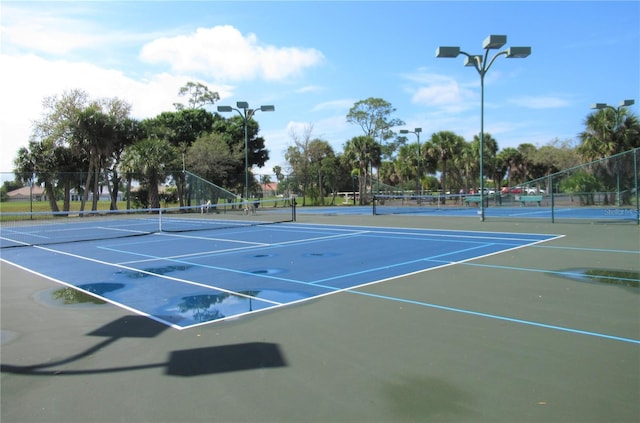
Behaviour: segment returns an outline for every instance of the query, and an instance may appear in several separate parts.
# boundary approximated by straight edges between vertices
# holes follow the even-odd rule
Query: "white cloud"
[[[308,85],[310,86],[305,86],[295,90],[295,93],[300,94],[304,94],[309,93],[322,91],[323,87],[312,85]]]
[[[260,44],[255,34],[244,35],[233,26],[225,25],[208,28],[198,28],[193,34],[159,38],[145,45],[141,50],[140,57],[145,62],[156,64],[168,64],[173,71],[196,73],[209,76],[219,80],[249,80],[259,78],[267,80],[280,80],[299,74],[303,69],[321,64],[325,57],[318,50],[309,48],[281,47]]]
[[[101,32],[85,21],[68,16],[62,17],[58,11],[50,12],[29,8],[14,7],[3,5],[3,22],[2,29],[3,45],[13,48],[19,48],[51,54],[64,54],[76,49],[89,47],[96,44],[100,37]]]
[[[178,95],[179,88],[189,81],[198,80],[187,75],[171,75],[164,73],[150,76],[143,80],[135,80],[116,70],[102,68],[88,63],[79,63],[60,60],[51,61],[33,55],[17,56],[0,55],[0,90],[3,94],[0,98],[0,128],[1,146],[0,171],[10,171],[17,150],[22,146],[26,146],[31,133],[32,122],[40,118],[42,101],[45,97],[62,94],[65,90],[81,89],[87,92],[92,99],[116,97],[126,101],[132,105],[132,117],[139,119],[152,117],[164,111],[173,110],[173,103],[186,101]],[[232,95],[233,86],[215,85],[203,81],[210,89],[219,93],[221,97],[228,97]]]
[[[526,96],[524,97],[516,98],[507,100],[510,103],[522,107],[535,109],[539,109],[562,108],[570,106],[570,102],[564,99],[558,97],[552,96]]]
[[[352,99],[341,99],[339,100],[334,100],[321,103],[318,104],[311,109],[315,112],[325,110],[334,110],[338,112],[344,112],[344,116],[346,116],[349,110],[356,102]]]

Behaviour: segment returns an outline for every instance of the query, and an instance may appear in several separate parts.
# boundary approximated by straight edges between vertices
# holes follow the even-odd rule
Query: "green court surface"
[[[297,222],[327,224],[563,235],[546,242],[412,274],[235,319],[178,330],[110,304],[63,304],[52,295],[61,285],[1,261],[1,323],[2,329],[1,422],[639,422],[640,416],[640,230],[637,225],[521,222],[479,222],[477,218],[408,216],[316,216],[300,214]],[[586,277],[589,270],[601,274],[598,278]]]

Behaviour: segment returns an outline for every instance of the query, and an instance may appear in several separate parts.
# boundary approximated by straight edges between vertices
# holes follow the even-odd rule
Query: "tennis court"
[[[640,304],[639,287],[640,240],[637,226],[613,224],[586,225],[531,222],[478,222],[477,217],[378,216],[299,212],[297,222],[184,232],[153,232],[134,237],[2,248],[2,421],[434,421],[637,421],[640,416]],[[62,284],[105,298],[107,305],[61,305],[47,297]],[[617,271],[597,278],[588,277],[588,269]]]

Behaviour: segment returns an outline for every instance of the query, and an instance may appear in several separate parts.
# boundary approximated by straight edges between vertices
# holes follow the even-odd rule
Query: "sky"
[[[271,174],[277,164],[287,173],[285,151],[310,128],[312,137],[328,141],[338,153],[349,139],[364,134],[359,126],[346,122],[346,115],[356,102],[372,97],[386,99],[396,110],[391,116],[407,124],[394,130],[422,128],[421,143],[437,131],[452,131],[470,141],[480,132],[481,91],[478,71],[464,65],[464,58],[435,58],[437,46],[458,46],[468,54],[483,54],[482,43],[491,34],[508,36],[506,46],[531,46],[532,54],[523,60],[498,57],[485,75],[484,128],[498,143],[500,149],[530,143],[539,147],[557,140],[576,143],[595,102],[617,106],[624,98],[637,101],[629,110],[637,115],[640,98],[640,2],[636,1],[406,1],[210,1],[42,2],[1,0],[0,11],[0,172],[11,172],[18,148],[28,145],[34,121],[43,117],[42,99],[80,88],[95,99],[117,97],[131,104],[134,119],[152,118],[164,111],[174,111],[174,102],[186,103],[187,98],[178,96],[179,89],[190,81],[202,83],[222,97],[216,105],[235,105],[237,101],[247,101],[252,108],[274,104],[276,112],[258,112],[255,116],[271,158],[256,174]]]

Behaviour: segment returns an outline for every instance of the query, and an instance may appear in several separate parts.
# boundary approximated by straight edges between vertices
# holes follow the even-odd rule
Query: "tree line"
[[[245,165],[244,121],[241,116],[226,117],[205,110],[220,98],[201,83],[189,82],[178,91],[188,102],[174,104],[175,110],[163,112],[155,117],[141,120],[131,118],[131,105],[119,98],[91,99],[86,92],[77,89],[44,99],[42,117],[34,123],[28,146],[20,148],[14,161],[16,181],[23,183],[35,183],[43,186],[53,211],[60,211],[56,200],[63,199],[63,211],[68,211],[72,192],[80,195],[81,211],[89,207],[96,211],[100,191],[107,190],[111,201],[110,209],[117,209],[118,194],[124,190],[129,191],[134,180],[148,191],[144,202],[147,207],[160,207],[159,186],[170,180],[176,191],[176,200],[181,206],[190,204],[189,192],[185,188],[185,169],[230,191],[243,193]],[[356,102],[345,117],[347,122],[359,127],[363,133],[344,142],[342,151],[335,152],[329,140],[313,136],[313,125],[309,124],[300,133],[290,132],[291,144],[285,153],[288,169],[277,166],[272,169],[281,192],[302,196],[302,203],[323,204],[338,192],[358,191],[361,204],[367,201],[367,194],[381,185],[405,192],[467,192],[479,186],[479,134],[468,140],[452,131],[440,131],[419,142],[397,131],[406,123],[393,116],[397,110],[384,99],[374,97]],[[621,108],[617,117],[610,109],[602,109],[587,116],[579,145],[574,146],[571,141],[553,140],[541,147],[526,143],[500,150],[498,143],[490,134],[484,133],[483,172],[487,187],[512,186],[566,169],[587,161],[605,157],[640,146],[640,128],[637,116]],[[256,120],[247,121],[249,169],[262,168],[270,158]],[[268,174],[257,179],[252,176],[249,192],[259,196],[261,184],[272,182]]]
[[[416,137],[414,141],[393,130],[406,124],[401,120],[393,117],[396,109],[382,98],[369,98],[355,103],[346,116],[346,121],[360,127],[364,133],[345,142],[342,152],[335,152],[328,141],[312,137],[313,126],[309,125],[300,133],[291,133],[292,144],[288,149],[285,157],[291,168],[290,178],[295,182],[296,190],[315,204],[324,204],[327,193],[357,190],[360,203],[368,201],[367,193],[390,189],[404,193],[445,192],[469,192],[480,186],[479,174],[480,134],[476,135],[470,141],[452,131],[438,131],[425,140]],[[483,176],[487,186],[499,191],[503,186],[512,186],[540,178],[574,166],[640,147],[640,126],[637,116],[624,109],[617,110],[603,109],[589,115],[585,121],[585,130],[579,134],[580,143],[576,146],[569,140],[553,140],[539,148],[530,143],[500,149],[497,141],[488,133],[484,133],[483,152]],[[611,186],[615,169],[610,165],[605,176]]]

